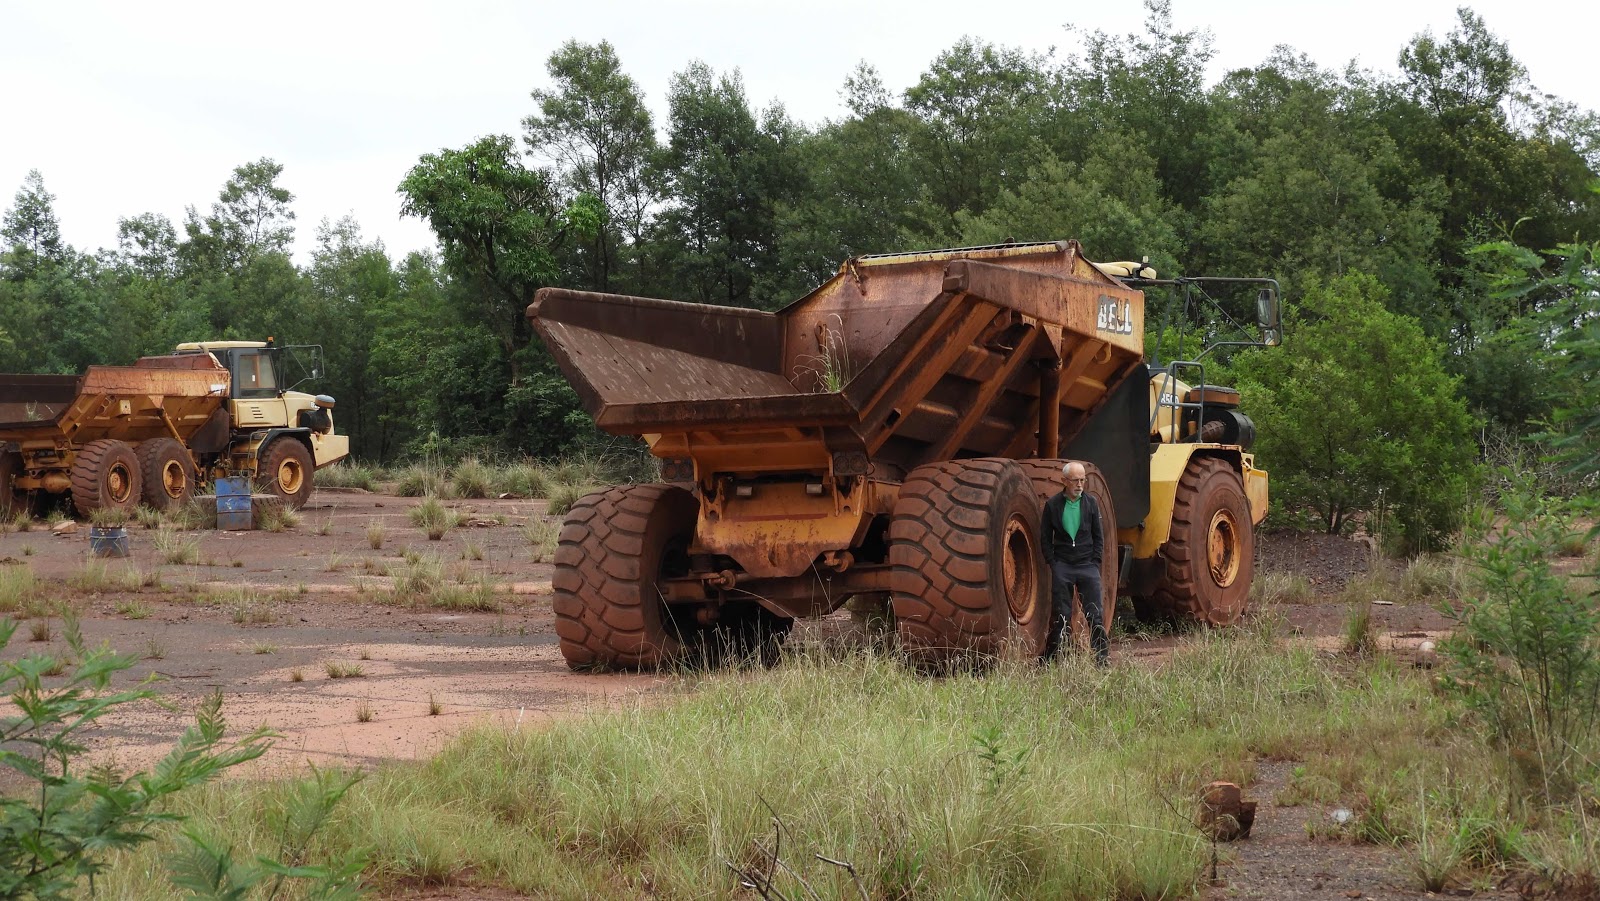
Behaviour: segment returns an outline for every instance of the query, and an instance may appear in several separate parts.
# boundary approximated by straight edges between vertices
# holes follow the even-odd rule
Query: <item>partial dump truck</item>
[[[1183,360],[1153,369],[1144,356],[1145,286],[1190,286],[1192,280],[1160,281],[1137,265],[1105,269],[1085,259],[1076,241],[857,257],[811,294],[776,313],[544,288],[527,313],[600,429],[641,437],[660,461],[661,482],[610,487],[577,501],[565,519],[554,561],[554,606],[562,654],[572,668],[651,668],[708,647],[768,655],[796,618],[825,615],[849,601],[890,612],[902,648],[929,664],[1004,654],[1037,658],[1046,646],[1052,601],[1039,521],[1043,501],[1062,488],[1063,463],[1079,459],[1118,545],[1102,562],[1108,627],[1118,593],[1131,596],[1138,613],[1229,625],[1245,611],[1252,576],[1255,528],[1267,511],[1268,478],[1248,449],[1255,431],[1234,390],[1204,384],[1202,364]],[[1277,291],[1269,279],[1259,281],[1260,343],[1277,343]]]
[[[164,510],[182,506],[223,476],[251,476],[258,490],[277,495],[293,508],[303,506],[312,491],[315,470],[348,456],[348,437],[335,433],[332,415],[334,398],[290,390],[289,377],[316,378],[321,376],[321,352],[318,346],[279,347],[269,341],[185,342],[171,354],[143,357],[130,366],[90,366],[83,375],[0,374],[0,515],[33,510],[52,496],[69,495],[74,509],[86,516],[100,509],[132,510],[141,504]]]

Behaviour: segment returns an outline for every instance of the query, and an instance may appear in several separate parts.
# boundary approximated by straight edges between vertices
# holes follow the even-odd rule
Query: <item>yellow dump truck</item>
[[[259,490],[278,495],[295,508],[302,506],[312,491],[315,470],[348,455],[348,437],[334,433],[331,397],[288,390],[289,373],[305,378],[321,377],[320,346],[281,347],[269,342],[233,341],[185,343],[169,355],[144,357],[131,366],[92,366],[82,375],[0,374],[0,514],[25,509],[51,495],[70,494],[73,506],[85,516],[100,508],[130,510],[142,503],[160,509],[181,506],[216,478],[233,475],[252,476]]]
[[[848,262],[821,288],[776,313],[554,289],[540,290],[527,313],[602,430],[642,437],[661,464],[662,482],[612,487],[580,499],[566,516],[554,561],[554,605],[562,652],[571,667],[649,668],[708,645],[765,654],[797,618],[827,614],[854,596],[890,608],[902,648],[933,664],[978,655],[1043,653],[1052,601],[1038,522],[1043,500],[1061,488],[1061,468],[1068,458],[1090,463],[1088,488],[1117,527],[1118,552],[1106,554],[1103,572],[1108,615],[1120,590],[1142,611],[1228,625],[1242,615],[1251,583],[1254,527],[1266,513],[1267,477],[1247,450],[1254,430],[1232,390],[1182,380],[1202,366],[1185,361],[1152,370],[1144,354],[1145,298],[1140,286],[1190,286],[1194,280],[1160,282],[1135,265],[1119,276],[1086,260],[1076,241],[861,257]],[[1276,343],[1277,291],[1269,279],[1259,281],[1260,343]]]

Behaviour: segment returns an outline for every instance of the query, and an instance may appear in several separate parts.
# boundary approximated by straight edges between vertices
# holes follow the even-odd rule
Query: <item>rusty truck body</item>
[[[254,477],[260,490],[277,494],[293,507],[302,506],[311,492],[314,470],[348,455],[348,438],[334,433],[331,398],[284,390],[280,354],[294,350],[255,340],[181,344],[174,354],[143,357],[130,366],[91,366],[81,375],[0,374],[0,512],[27,511],[51,495],[69,495],[76,510],[85,516],[103,508],[130,510],[142,503],[162,510],[182,506],[215,477],[242,474]]]
[[[1238,439],[1249,421],[1234,411],[1216,428],[1217,411],[1237,408],[1237,393],[1173,381],[1171,370],[1152,375],[1144,354],[1144,294],[1085,259],[1076,241],[862,257],[849,261],[827,283],[777,313],[552,289],[540,290],[527,313],[601,429],[642,437],[661,462],[661,483],[610,488],[582,499],[567,515],[555,559],[554,602],[563,653],[571,666],[651,668],[715,637],[745,651],[765,647],[797,618],[826,614],[853,597],[890,608],[902,647],[934,662],[1011,650],[1033,657],[1044,649],[1052,601],[1038,527],[1041,503],[1058,490],[1065,459],[1089,463],[1089,488],[1117,529],[1118,550],[1103,561],[1109,614],[1119,590],[1140,600],[1140,608],[1228,624],[1241,614],[1250,583],[1254,526],[1266,512],[1267,477]]]

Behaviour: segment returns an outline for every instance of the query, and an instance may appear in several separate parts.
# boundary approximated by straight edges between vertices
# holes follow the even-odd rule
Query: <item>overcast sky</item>
[[[419,155],[495,133],[520,134],[520,119],[534,110],[528,92],[548,85],[544,61],[565,39],[611,42],[663,125],[669,76],[697,57],[719,71],[740,69],[753,105],[780,100],[794,118],[811,124],[842,115],[839,88],[858,60],[870,60],[895,93],[912,84],[935,56],[964,35],[1028,50],[1072,50],[1078,42],[1067,26],[1121,34],[1140,30],[1144,10],[1137,0],[1045,4],[948,2],[736,2],[729,0],[630,2],[285,2],[262,3],[54,2],[0,0],[0,82],[8,87],[0,118],[0,203],[5,209],[30,168],[41,170],[68,242],[86,251],[115,245],[118,218],[157,211],[180,225],[189,203],[205,212],[236,165],[268,156],[286,167],[280,182],[296,195],[297,258],[306,259],[319,221],[353,213],[368,238],[380,238],[393,256],[434,245],[422,222],[401,219],[395,187]],[[1354,60],[1364,67],[1394,72],[1399,51],[1417,33],[1429,29],[1441,37],[1454,26],[1456,3],[1451,0],[1350,0],[1337,4],[1250,0],[1173,0],[1176,26],[1209,28],[1216,42],[1211,81],[1232,68],[1259,64],[1275,44],[1288,44],[1329,68]],[[1594,4],[1565,0],[1536,3],[1495,0],[1472,5],[1527,68],[1536,87],[1591,109],[1600,108],[1600,83],[1584,40],[1591,37]]]

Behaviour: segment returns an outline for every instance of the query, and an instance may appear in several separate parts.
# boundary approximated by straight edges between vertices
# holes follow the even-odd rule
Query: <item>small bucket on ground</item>
[[[97,557],[127,557],[131,553],[130,540],[126,527],[122,526],[108,527],[92,526],[89,531],[89,536],[91,551]]]

